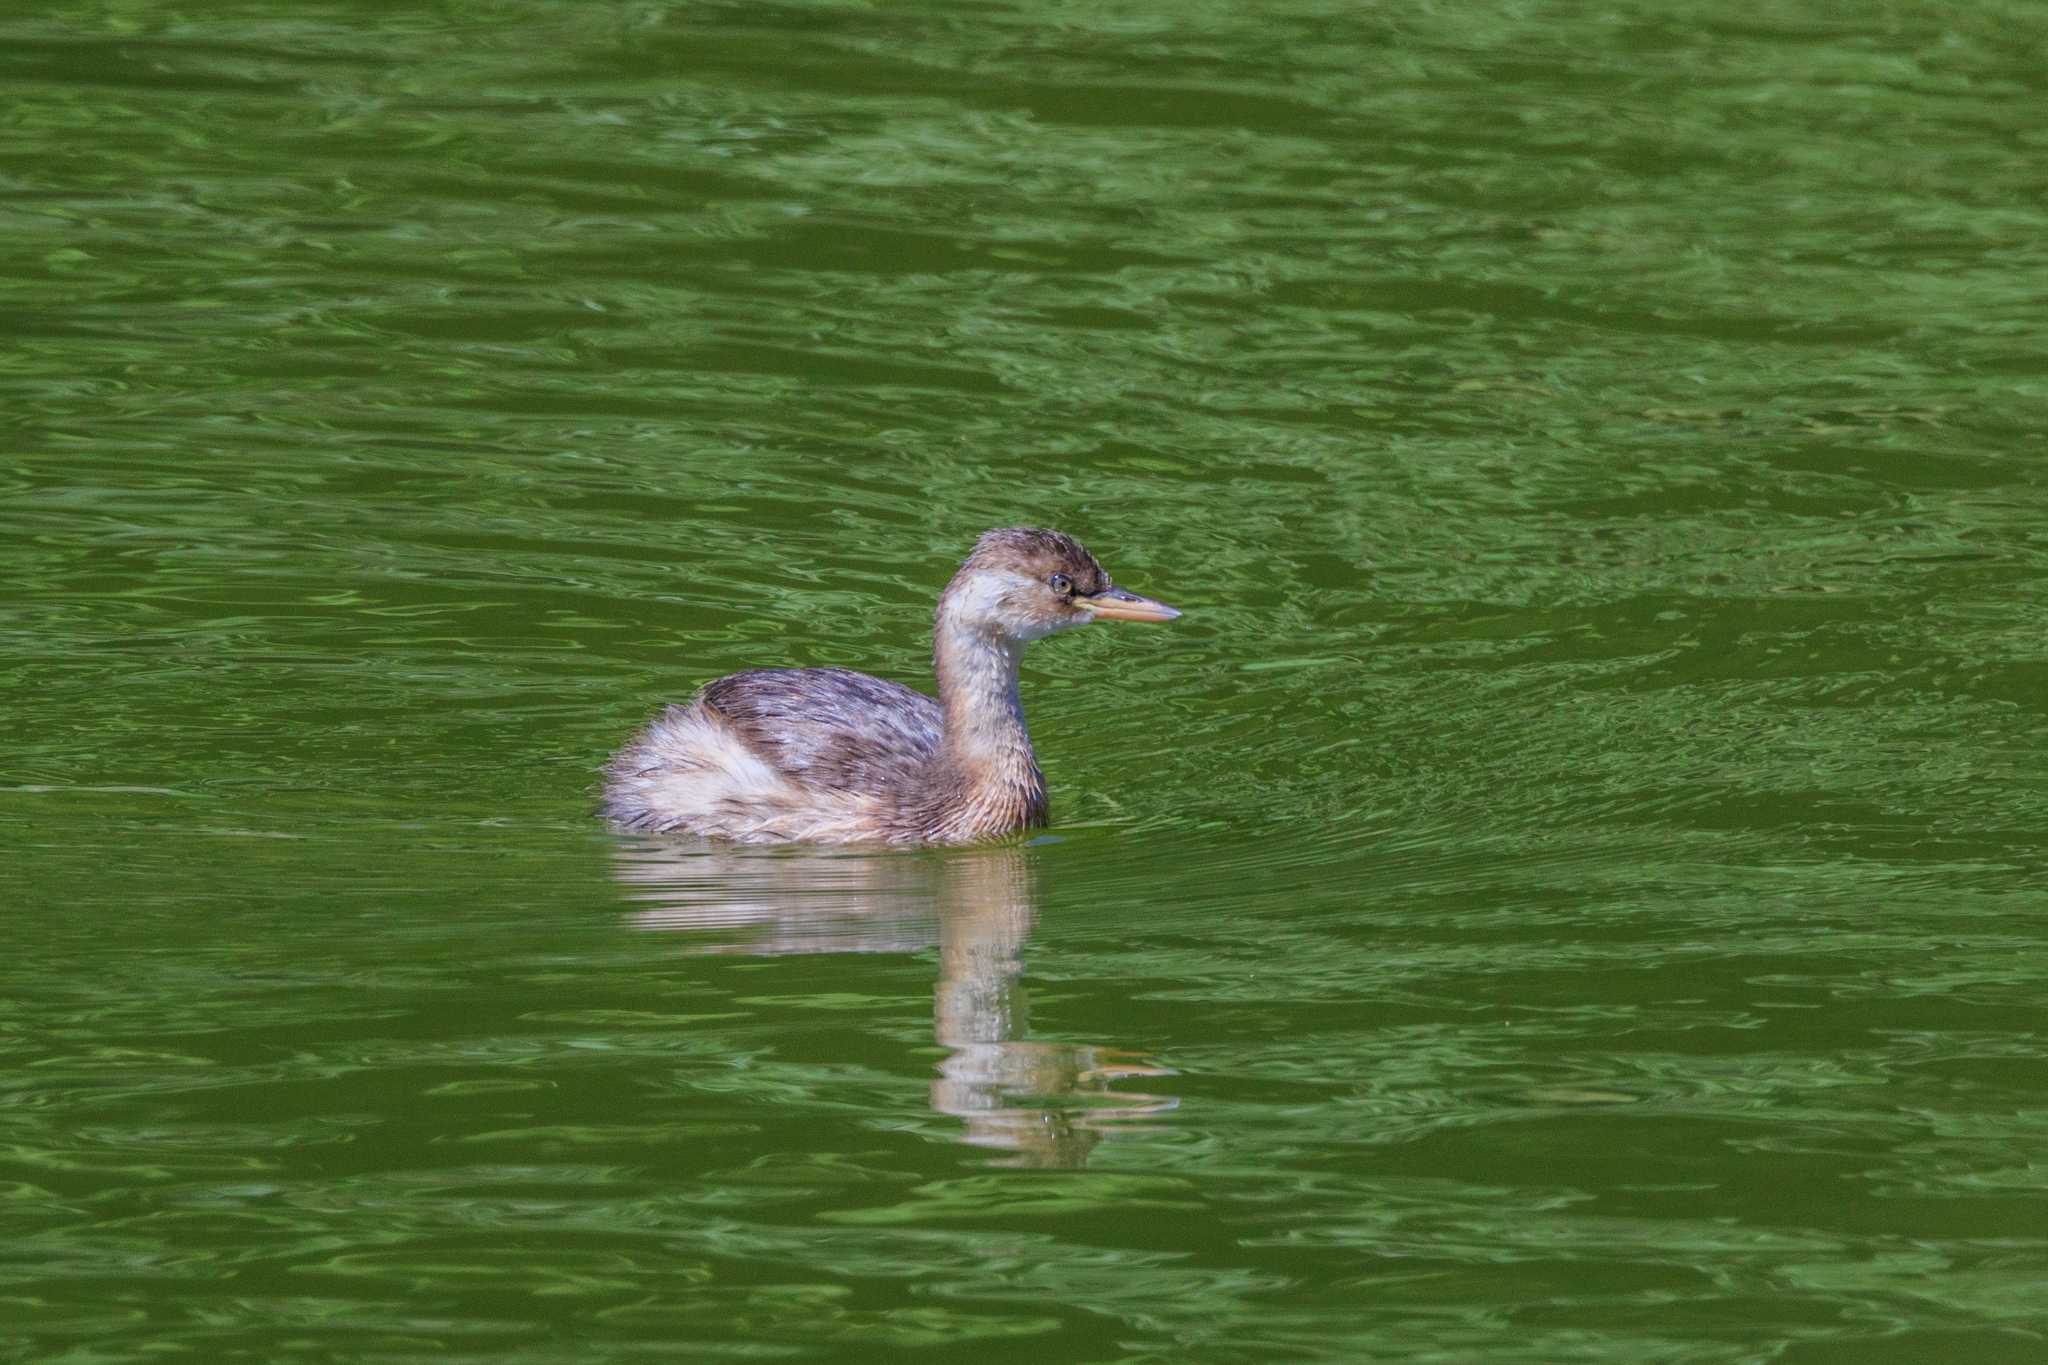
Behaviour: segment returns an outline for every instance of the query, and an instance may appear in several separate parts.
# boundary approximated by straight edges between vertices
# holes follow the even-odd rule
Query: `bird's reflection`
[[[1140,1055],[1104,1046],[1030,1041],[1022,952],[1037,915],[1034,850],[1015,846],[924,853],[755,849],[681,841],[620,846],[616,874],[648,906],[631,917],[640,929],[689,932],[695,951],[754,955],[843,952],[917,952],[938,946],[933,1032],[948,1054],[939,1064],[930,1094],[934,1110],[961,1119],[966,1142],[1004,1152],[1009,1166],[1077,1167],[1117,1124],[1162,1113],[1176,1104],[1171,1098],[1110,1089],[1116,1081],[1169,1073]]]

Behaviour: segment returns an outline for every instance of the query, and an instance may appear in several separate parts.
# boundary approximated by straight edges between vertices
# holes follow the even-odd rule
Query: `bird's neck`
[[[1012,829],[1043,823],[1045,812],[1044,782],[1029,737],[1018,688],[1019,666],[1024,643],[961,624],[942,609],[935,624],[934,665],[945,725],[939,758],[956,793],[954,800],[981,819]]]

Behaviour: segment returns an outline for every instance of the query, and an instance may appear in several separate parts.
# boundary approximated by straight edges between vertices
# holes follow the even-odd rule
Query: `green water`
[[[20,1360],[625,1360],[2034,1362],[2048,1355],[2048,200],[2048,12],[2035,5],[1161,3],[173,5],[104,2],[13,8],[0,39],[0,1352]],[[977,531],[1022,522],[1076,533],[1127,583],[1187,609],[1169,628],[1095,628],[1033,648],[1023,683],[1057,824],[1031,844],[947,853],[749,852],[614,837],[593,818],[597,768],[652,708],[738,666],[837,663],[923,684],[931,599]]]

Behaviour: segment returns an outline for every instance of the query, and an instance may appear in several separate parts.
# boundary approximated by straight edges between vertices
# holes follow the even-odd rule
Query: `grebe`
[[[990,839],[1047,823],[1047,794],[1027,731],[1017,685],[1021,653],[1028,642],[1096,620],[1167,622],[1181,613],[1161,602],[1121,590],[1081,544],[1056,531],[1008,527],[983,533],[938,600],[933,649],[938,698],[859,672],[835,668],[752,670],[714,680],[684,706],[670,706],[611,760],[606,772],[603,809],[612,822],[628,830],[696,833],[747,842],[958,844]]]

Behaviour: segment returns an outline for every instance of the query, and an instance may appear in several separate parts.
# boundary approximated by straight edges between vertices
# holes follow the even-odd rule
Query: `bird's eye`
[[[1069,577],[1063,573],[1055,573],[1050,576],[1049,585],[1055,592],[1064,595],[1071,594],[1073,586]]]

